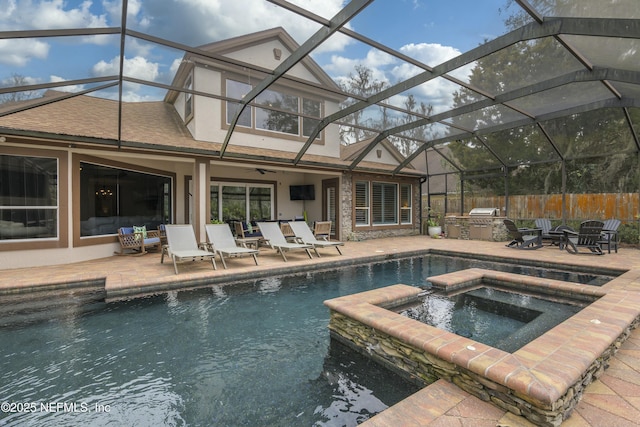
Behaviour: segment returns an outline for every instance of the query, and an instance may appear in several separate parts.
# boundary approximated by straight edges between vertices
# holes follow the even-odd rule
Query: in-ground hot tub
[[[330,329],[332,338],[347,344],[397,372],[417,382],[428,384],[442,378],[449,380],[464,390],[503,409],[524,417],[537,425],[558,426],[569,416],[579,400],[586,386],[599,377],[615,352],[637,324],[635,306],[640,303],[640,295],[621,295],[616,291],[553,280],[480,269],[471,269],[429,278],[433,285],[451,291],[482,286],[487,284],[540,293],[548,296],[568,297],[586,302],[586,307],[568,319],[512,353],[492,347],[475,340],[422,323],[396,313],[394,309],[416,301],[423,289],[400,284],[334,299],[324,302],[331,309]]]
[[[419,297],[417,301],[398,310],[400,314],[427,324],[508,352],[514,352],[576,313],[585,306],[585,301],[555,301],[530,295],[524,295],[510,291],[487,286],[483,286],[451,295],[436,291],[429,291]]]

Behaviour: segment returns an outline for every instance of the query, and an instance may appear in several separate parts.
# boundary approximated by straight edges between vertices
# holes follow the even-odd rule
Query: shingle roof
[[[0,117],[0,130],[8,134],[58,139],[79,144],[102,144],[114,146],[118,144],[118,101],[81,95],[6,115]],[[213,157],[218,156],[222,143],[199,141],[194,139],[171,104],[161,101],[151,102],[122,103],[122,124],[121,147],[130,147],[165,152],[196,154]],[[229,145],[225,158],[239,161],[246,160],[291,166],[297,153],[281,151],[264,147],[248,147]],[[324,156],[305,154],[300,161],[300,166],[344,170],[350,165],[350,161]],[[394,166],[368,162],[362,162],[358,168],[383,172],[391,172]],[[44,97],[54,99],[63,93],[48,90]],[[28,106],[41,99],[25,101],[21,105]]]

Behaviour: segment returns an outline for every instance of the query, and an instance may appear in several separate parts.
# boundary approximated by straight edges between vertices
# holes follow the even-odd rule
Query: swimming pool
[[[217,286],[97,306],[89,313],[65,309],[43,321],[0,328],[1,400],[12,404],[0,410],[0,426],[91,425],[207,426],[278,425],[353,426],[414,392],[414,387],[352,352],[331,344],[327,328],[329,312],[322,304],[324,300],[398,283],[426,286],[425,277],[471,267],[474,261],[430,256],[404,259],[337,270],[266,279],[225,287]]]

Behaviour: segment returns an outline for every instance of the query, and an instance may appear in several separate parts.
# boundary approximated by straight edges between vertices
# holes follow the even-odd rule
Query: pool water
[[[452,262],[438,257],[417,257],[323,272],[273,278],[228,286],[214,286],[121,302],[95,305],[90,312],[72,307],[50,312],[50,317],[33,322],[21,321],[0,328],[0,401],[13,404],[0,410],[0,426],[123,426],[354,426],[416,391],[415,387],[357,354],[330,342],[328,328],[329,310],[322,304],[324,300],[398,283],[427,287],[426,277],[469,267],[469,262],[464,260]]]

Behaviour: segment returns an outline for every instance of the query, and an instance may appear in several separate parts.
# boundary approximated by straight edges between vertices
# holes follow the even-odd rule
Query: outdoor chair
[[[589,220],[581,223],[578,232],[568,230],[564,230],[565,238],[565,247],[568,252],[575,254],[586,254],[603,255],[604,253],[599,243],[603,229],[604,223],[601,221]],[[583,253],[582,249],[588,250]]]
[[[256,249],[252,249],[242,246],[238,246],[231,232],[230,227],[226,224],[207,224],[205,227],[207,238],[213,252],[219,255],[224,268],[227,268],[226,262],[224,257],[238,257],[247,255],[252,256],[256,265],[258,265],[257,254],[260,252]]]
[[[234,221],[234,229],[236,234],[236,238],[240,239],[251,238],[262,237],[260,230],[255,228],[249,223],[242,221]]]
[[[320,257],[318,250],[320,248],[335,247],[340,255],[343,255],[339,247],[344,245],[344,243],[339,241],[320,240],[315,237],[305,221],[297,221],[289,223],[289,224],[298,242],[305,244],[312,245],[316,254]]]
[[[161,245],[165,245],[167,244],[166,231],[166,225],[164,224],[160,224],[158,227],[159,236],[161,243]]]
[[[543,241],[548,240],[553,244],[554,240],[554,236],[549,233],[552,231],[552,224],[550,219],[546,218],[539,218],[535,220],[535,227],[541,229],[541,237]]]
[[[130,227],[122,227],[118,229],[118,238],[121,248],[119,252],[116,251],[115,254],[120,255],[141,255],[146,254],[148,248],[155,248],[160,249],[161,245],[160,235],[158,230],[146,230],[145,226],[137,227],[134,226]]]
[[[280,222],[280,228],[282,232],[282,233],[287,241],[294,241],[296,236],[289,224],[289,222]]]
[[[330,221],[316,221],[314,227],[314,231],[313,233],[316,238],[320,239],[329,240],[331,234],[332,222]]]
[[[565,225],[560,225],[553,228],[548,232],[551,237],[551,245],[558,245],[560,250],[564,249],[565,243],[565,236],[564,231],[567,230],[572,232],[576,231],[569,226]]]
[[[618,251],[618,246],[619,240],[618,229],[621,223],[621,221],[617,219],[609,219],[604,222],[603,230],[599,239],[599,243],[602,248],[607,247],[608,253],[611,253],[612,246],[617,254]]]
[[[167,247],[167,253],[173,262],[175,274],[178,274],[177,262],[182,261],[211,260],[213,268],[217,270],[215,259],[215,253],[202,249],[198,245],[193,228],[189,223],[182,225],[166,225]],[[161,259],[163,264],[165,252],[163,249]]]
[[[504,224],[512,239],[510,243],[506,245],[507,247],[521,249],[537,249],[542,247],[542,230],[539,228],[532,229],[526,228],[518,228],[512,220],[508,219],[504,219]]]
[[[288,261],[285,255],[285,251],[298,250],[305,250],[310,259],[312,257],[310,250],[314,247],[312,245],[297,243],[292,243],[288,242],[282,232],[278,223],[276,222],[258,222],[257,224],[267,245],[273,249],[277,250],[281,255],[284,261]]]

